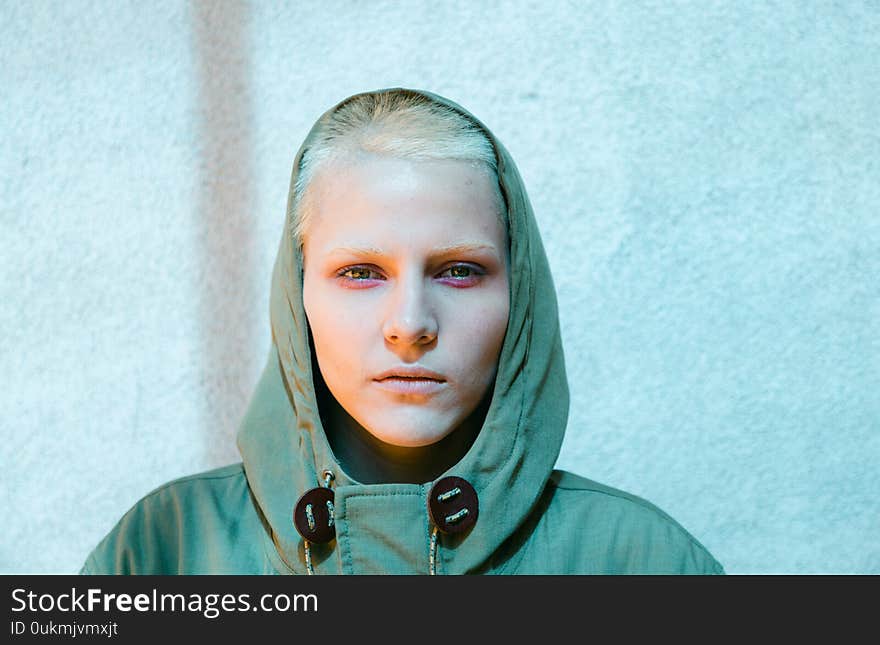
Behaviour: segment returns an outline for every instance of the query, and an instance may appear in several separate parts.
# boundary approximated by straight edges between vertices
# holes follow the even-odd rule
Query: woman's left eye
[[[471,276],[471,271],[470,267],[465,266],[461,265],[458,265],[448,268],[444,273],[449,273],[451,277],[463,278]]]
[[[460,264],[449,267],[440,273],[440,277],[451,277],[459,281],[463,281],[471,278],[475,278],[479,273],[474,266]]]

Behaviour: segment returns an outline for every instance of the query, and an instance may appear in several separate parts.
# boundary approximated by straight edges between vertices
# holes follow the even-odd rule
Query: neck
[[[400,447],[380,441],[348,414],[322,383],[315,383],[322,423],[331,448],[335,456],[350,477],[363,484],[386,483],[413,483],[420,484],[433,481],[461,460],[470,448],[482,427],[491,397],[490,393],[473,413],[456,429],[438,442],[424,447]]]

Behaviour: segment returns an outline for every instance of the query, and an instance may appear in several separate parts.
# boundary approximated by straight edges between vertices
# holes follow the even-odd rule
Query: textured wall
[[[571,422],[559,465],[647,497],[682,522],[734,573],[880,573],[880,181],[880,6],[875,2],[374,2],[302,3],[45,1],[0,4],[0,207],[2,214],[0,449],[2,469],[0,572],[75,572],[90,549],[137,498],[170,478],[238,460],[233,437],[268,347],[268,288],[293,155],[316,116],[342,98],[362,90],[399,85],[429,89],[458,101],[488,124],[517,159],[542,228],[558,288],[572,393]]]

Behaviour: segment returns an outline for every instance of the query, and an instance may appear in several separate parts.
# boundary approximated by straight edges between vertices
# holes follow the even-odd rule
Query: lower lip
[[[437,393],[446,383],[429,379],[409,379],[387,378],[386,379],[374,381],[378,387],[386,391],[396,394],[421,395],[427,395]]]

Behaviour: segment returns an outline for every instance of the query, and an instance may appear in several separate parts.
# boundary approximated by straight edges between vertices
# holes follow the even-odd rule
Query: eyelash
[[[358,265],[354,266],[344,267],[337,272],[337,277],[349,284],[355,284],[368,282],[376,278],[352,278],[347,276],[348,272],[361,271],[378,275],[378,272],[368,266]],[[471,273],[467,276],[455,277],[450,276],[453,282],[465,285],[469,285],[473,279],[485,274],[475,266],[469,264],[459,263],[444,269],[441,274],[450,271],[463,268],[468,270]]]

